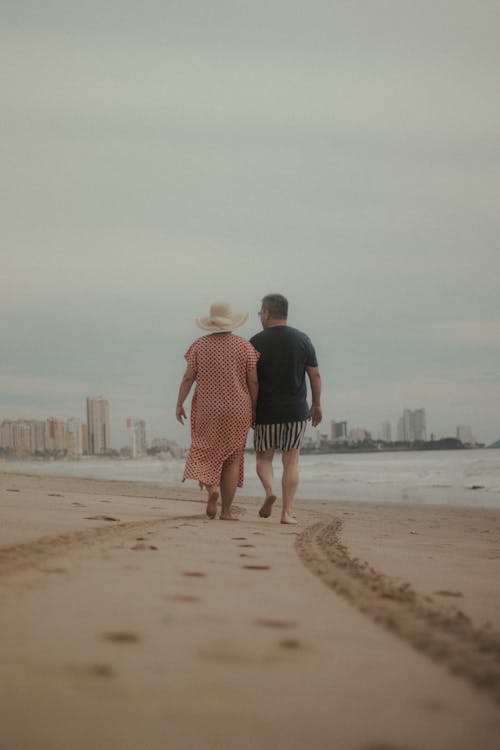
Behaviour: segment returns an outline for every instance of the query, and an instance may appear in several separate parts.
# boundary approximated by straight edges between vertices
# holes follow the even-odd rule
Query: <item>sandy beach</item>
[[[200,491],[152,484],[0,473],[0,640],[2,675],[0,691],[0,747],[10,750],[80,750],[233,749],[446,750],[497,749],[500,732],[500,511],[375,503],[300,501],[296,508],[298,526],[281,525],[276,510],[270,519],[258,518],[259,498],[237,497],[238,523],[207,520]]]

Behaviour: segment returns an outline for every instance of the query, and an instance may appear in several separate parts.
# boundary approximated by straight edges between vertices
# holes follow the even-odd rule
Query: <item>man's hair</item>
[[[282,294],[270,294],[262,297],[262,309],[268,311],[272,319],[287,319],[288,313],[288,301]]]

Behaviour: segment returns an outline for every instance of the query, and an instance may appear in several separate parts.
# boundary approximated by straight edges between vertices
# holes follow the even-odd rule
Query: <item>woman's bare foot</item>
[[[220,515],[220,520],[231,521],[237,521],[239,520],[237,516],[232,515],[231,511],[222,511]]]
[[[206,508],[206,514],[210,519],[214,519],[216,517],[217,509],[217,505],[219,494],[217,491],[213,491],[209,496]]]
[[[294,517],[287,513],[283,513],[281,519],[281,523],[284,524],[296,524],[298,523],[296,519]]]
[[[265,518],[270,517],[272,512],[272,507],[276,499],[276,495],[272,494],[267,496],[262,506],[259,511],[259,516]]]

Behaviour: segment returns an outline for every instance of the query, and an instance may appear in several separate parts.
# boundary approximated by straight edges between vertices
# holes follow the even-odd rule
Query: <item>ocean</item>
[[[302,454],[300,461],[300,484],[297,499],[311,498],[324,500],[394,502],[440,505],[500,508],[500,450],[477,449],[479,450],[423,451],[341,454]],[[0,470],[128,481],[139,481],[160,483],[169,486],[181,486],[184,460],[149,458],[134,460],[85,457],[79,460],[29,461],[0,461]],[[245,454],[245,484],[240,493],[259,497],[262,491],[255,473],[255,458],[253,454]],[[276,488],[279,494],[281,467],[278,455],[275,459]],[[196,487],[196,482],[188,481],[185,486]]]

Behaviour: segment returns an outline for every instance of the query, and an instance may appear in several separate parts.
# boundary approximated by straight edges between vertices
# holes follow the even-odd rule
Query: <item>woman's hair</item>
[[[282,294],[270,294],[262,297],[262,309],[267,310],[272,318],[277,319],[287,319],[288,313],[288,301]]]

